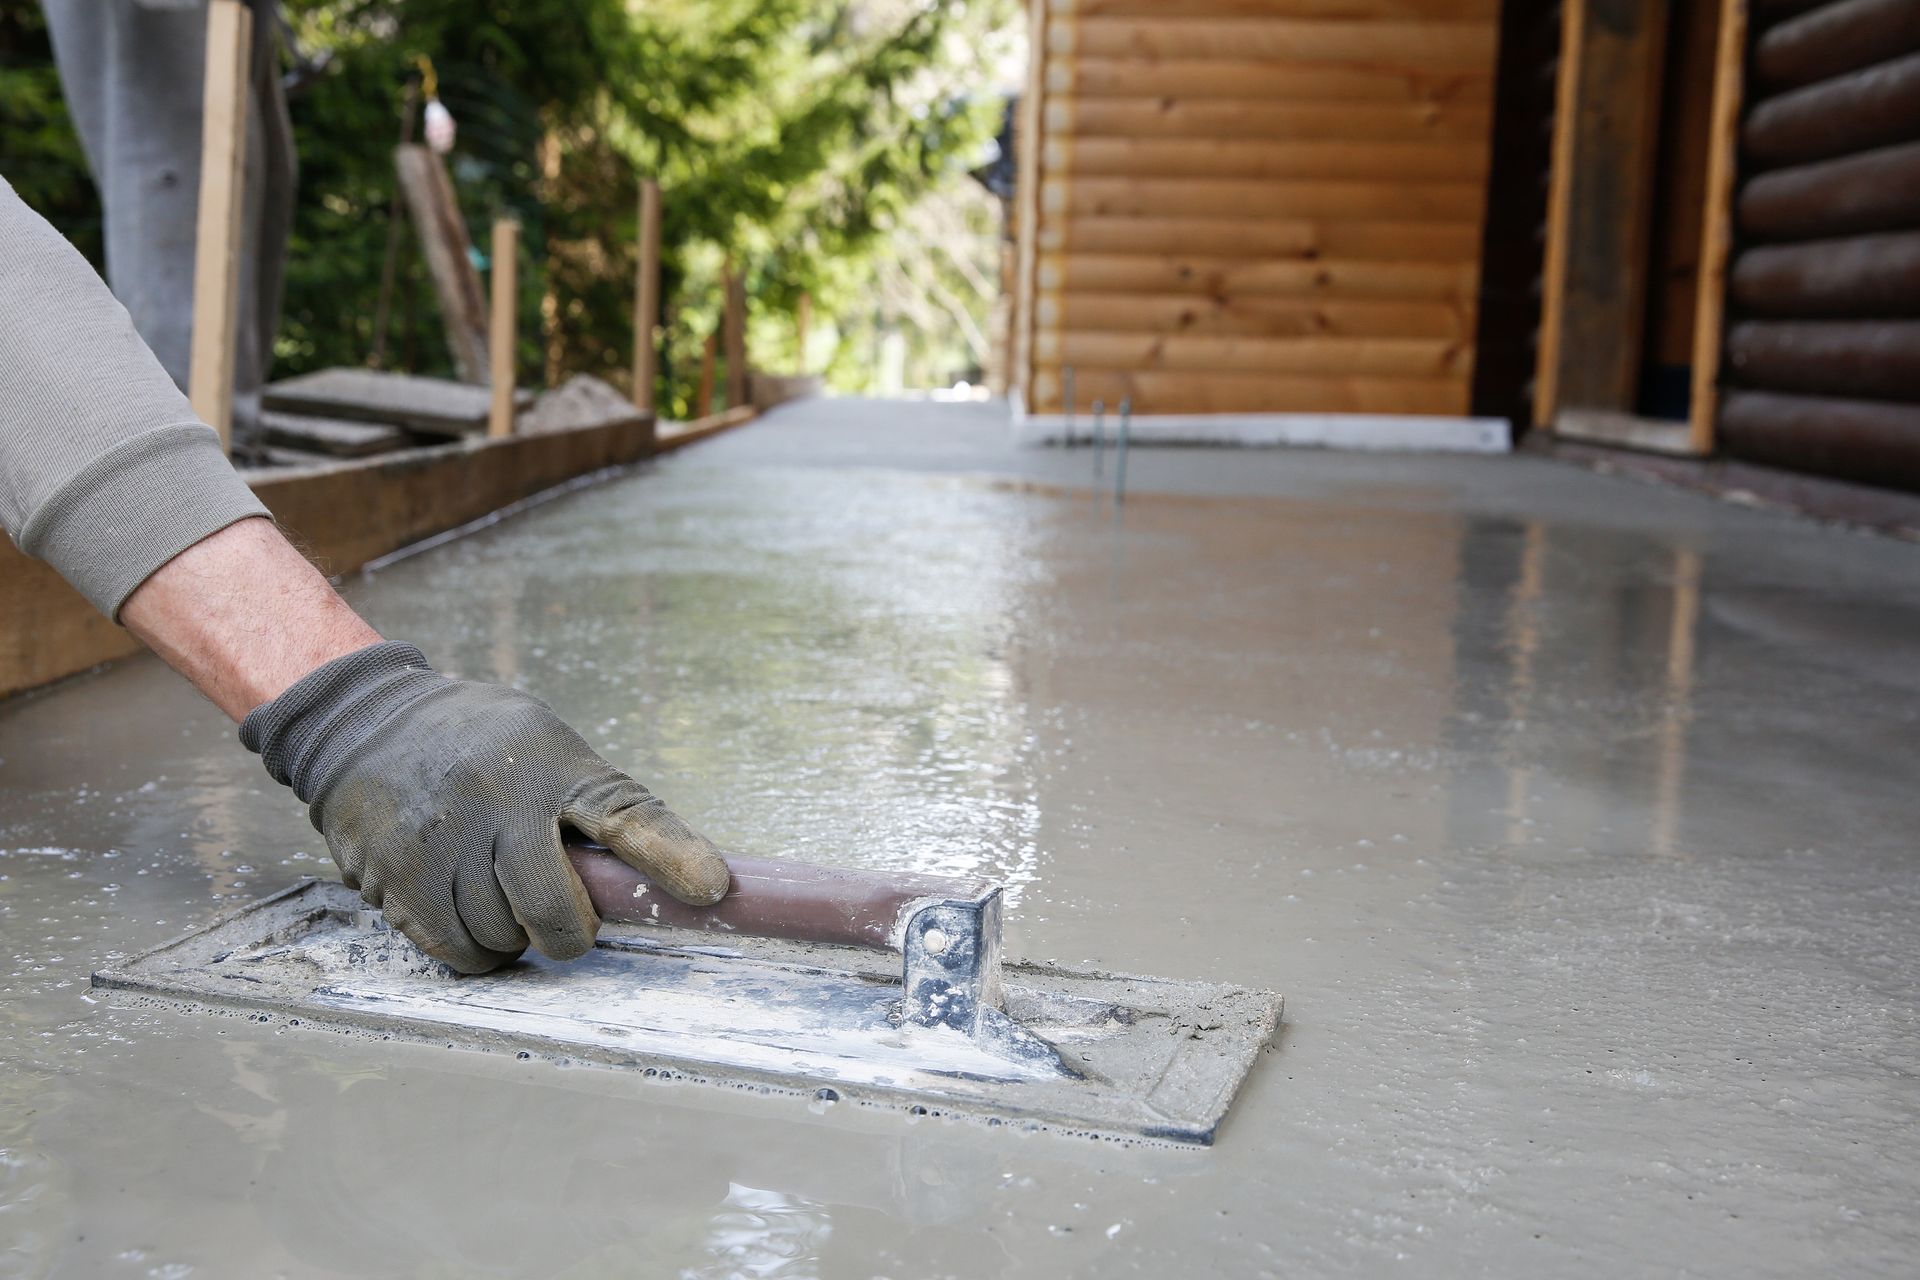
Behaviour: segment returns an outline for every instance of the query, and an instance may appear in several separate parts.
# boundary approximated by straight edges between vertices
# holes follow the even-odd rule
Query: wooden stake
[[[231,449],[236,323],[252,13],[240,0],[209,0],[203,98],[203,134],[195,252],[193,312],[188,394],[195,413],[218,432],[224,448]]]
[[[706,338],[703,348],[694,406],[694,418],[705,418],[711,414],[715,379],[715,368],[720,326],[716,325]]]
[[[657,331],[660,320],[661,191],[657,182],[647,178],[640,183],[639,234],[634,333],[632,401],[637,409],[649,413],[654,412],[656,371]]]
[[[808,370],[808,343],[812,314],[812,301],[810,293],[802,293],[797,302],[795,317],[797,353],[797,372],[804,376]]]
[[[495,221],[492,232],[491,311],[489,330],[489,375],[492,394],[488,428],[488,438],[506,437],[514,433],[515,355],[517,342],[517,250],[520,227],[516,220],[502,218]]]
[[[1746,0],[1721,0],[1702,234],[1697,280],[1688,445],[1695,454],[1710,454],[1715,446],[1728,268],[1732,237],[1734,194],[1738,153],[1748,16]]]
[[[726,386],[727,406],[730,410],[746,403],[749,391],[745,340],[746,302],[744,280],[729,260],[724,276],[723,343],[726,366]]]

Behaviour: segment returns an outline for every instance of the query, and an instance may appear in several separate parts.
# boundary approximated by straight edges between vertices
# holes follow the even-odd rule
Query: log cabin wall
[[[1719,437],[1725,452],[1759,462],[1882,485],[1920,489],[1920,0],[1754,0],[1748,96],[1742,131],[1742,182],[1735,210],[1740,244],[1729,281],[1730,312]]]
[[[1499,0],[1032,0],[1033,59],[1022,158],[1013,375],[1031,413],[1062,412],[1064,371],[1072,369],[1077,406],[1130,396],[1137,414],[1344,412],[1461,415],[1469,412],[1499,11]]]

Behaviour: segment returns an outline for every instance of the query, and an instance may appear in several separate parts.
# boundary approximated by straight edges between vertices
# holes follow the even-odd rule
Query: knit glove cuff
[[[240,741],[248,750],[260,755],[270,775],[307,803],[326,791],[334,775],[383,724],[409,704],[453,681],[432,669],[421,651],[410,643],[383,641],[327,662],[300,679],[278,697],[250,711],[239,728]]]

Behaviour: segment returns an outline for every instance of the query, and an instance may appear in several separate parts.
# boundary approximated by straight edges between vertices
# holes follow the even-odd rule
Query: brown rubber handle
[[[912,907],[930,900],[977,902],[997,889],[989,880],[863,871],[728,854],[729,894],[713,907],[697,907],[683,904],[601,846],[569,838],[566,849],[602,921],[657,925],[735,935],[901,950],[904,923]]]

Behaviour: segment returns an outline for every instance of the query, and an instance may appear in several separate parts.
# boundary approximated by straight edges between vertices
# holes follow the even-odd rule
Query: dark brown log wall
[[[1740,248],[1730,275],[1725,399],[1718,428],[1725,451],[1750,460],[1893,487],[1920,489],[1920,0],[1761,0],[1757,3],[1749,96],[1742,132],[1742,186],[1735,206]]]

